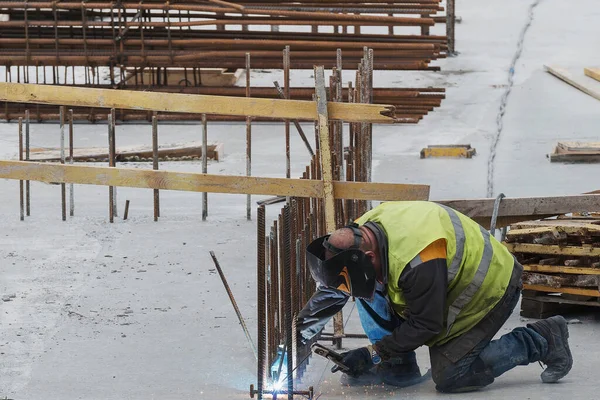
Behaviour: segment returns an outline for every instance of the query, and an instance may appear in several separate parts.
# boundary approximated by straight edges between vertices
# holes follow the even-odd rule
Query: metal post
[[[286,46],[283,52],[283,58],[284,80],[283,79],[284,86],[284,90],[285,98],[288,99],[290,98],[290,46]],[[291,178],[291,169],[290,146],[290,121],[285,119],[285,135],[286,157],[286,178]]]
[[[207,121],[206,114],[202,114],[202,123],[203,127],[202,132],[202,173],[207,174],[207,153],[208,149],[207,144]],[[206,221],[208,213],[208,193],[203,192],[202,197],[202,220]]]
[[[23,136],[22,123],[22,119],[20,116],[18,119],[18,125],[19,147],[19,161],[23,161]],[[24,181],[20,179],[19,183],[20,191],[20,220],[24,222]]]
[[[246,120],[246,175],[251,177],[251,117],[247,115]],[[250,53],[246,53],[246,97],[250,97]],[[251,220],[251,196],[249,193],[247,196],[246,212],[247,210],[247,220]]]
[[[266,323],[265,325],[266,309],[265,264],[265,206],[259,206],[257,210],[257,312],[258,316],[257,323],[257,349],[258,353],[257,372],[257,396],[259,400],[263,399],[264,382],[268,366],[265,365],[266,353]]]
[[[129,211],[130,200],[126,200],[124,214],[123,219],[126,220],[128,219],[128,215]]]
[[[455,49],[455,0],[446,0],[446,32],[448,43],[448,55],[452,56],[456,54]]]
[[[157,116],[153,114],[152,121],[152,137],[153,159],[153,170],[159,170],[158,149],[158,139]],[[159,189],[153,189],[153,195],[154,217],[154,221],[157,222],[160,215]]]
[[[113,167],[114,156],[112,143],[113,137],[112,132],[112,114],[108,114],[108,142],[109,158],[108,156],[109,167]],[[114,195],[113,189],[114,190],[113,186],[109,186],[109,222],[112,223],[114,222],[114,204],[113,200],[114,198],[113,193]]]
[[[112,167],[116,167],[116,113],[114,108],[111,109],[112,123],[111,131],[112,137],[112,158],[111,156]],[[113,186],[113,193],[112,197],[114,218],[118,216],[117,197],[117,188]]]
[[[30,123],[29,110],[25,110],[25,160],[29,162],[30,156],[30,138],[29,133],[30,133],[29,129]],[[30,216],[30,182],[28,179],[25,184],[26,186],[25,191],[26,189],[26,216]]]
[[[59,112],[60,116],[60,163],[65,165],[65,134],[64,130],[65,116],[65,106],[60,106]],[[66,184],[61,182],[61,198],[62,216],[62,220],[66,222]]]
[[[73,140],[74,136],[73,125],[74,121],[73,120],[73,110],[69,109],[68,113],[69,117],[69,164],[73,164],[74,160],[73,159]],[[74,185],[72,182],[69,187],[70,216],[74,216]]]

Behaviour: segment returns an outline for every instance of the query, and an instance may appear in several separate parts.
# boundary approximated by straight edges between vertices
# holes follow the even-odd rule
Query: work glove
[[[347,374],[356,378],[366,372],[374,366],[371,355],[367,347],[363,347],[357,349],[346,352],[341,354],[342,358],[341,363],[348,367],[350,371],[346,371]],[[331,372],[338,372],[341,368],[336,365],[331,369]]]

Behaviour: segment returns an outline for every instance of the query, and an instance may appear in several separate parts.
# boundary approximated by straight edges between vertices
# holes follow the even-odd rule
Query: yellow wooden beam
[[[108,108],[114,108],[171,112],[176,112],[244,116],[318,121],[318,117],[315,102],[309,101],[203,95],[105,89],[12,83],[0,83],[0,101]],[[330,119],[352,122],[383,123],[395,123],[393,116],[395,108],[389,105],[360,104],[350,103],[329,103],[327,107]]]
[[[546,265],[532,264],[523,265],[525,271],[534,272],[557,273],[575,274],[590,275],[600,275],[600,268],[571,267],[562,266]]]
[[[594,79],[598,81],[600,81],[600,68],[584,68],[584,73],[585,75]]]
[[[332,232],[336,229],[335,218],[335,206],[334,191],[332,183],[332,170],[331,147],[328,123],[328,114],[324,75],[324,70],[323,66],[315,66],[314,70],[315,78],[316,107],[318,115],[318,131],[320,147],[322,175],[324,188],[325,222],[327,232]]]
[[[443,157],[458,158],[472,158],[472,156],[476,154],[476,150],[469,145],[458,145],[441,146],[435,145],[437,146],[428,146],[427,148],[423,148],[420,153],[421,158]]]
[[[0,161],[0,179],[30,180],[51,183],[69,183],[158,189],[217,193],[268,195],[324,198],[323,182],[319,180],[291,179],[217,175],[124,168],[116,168],[17,161]],[[428,200],[430,186],[384,183],[339,182],[333,181],[334,197],[346,199],[392,201],[397,200]]]
[[[596,289],[587,289],[567,287],[555,288],[538,285],[523,284],[523,289],[526,290],[540,291],[544,292],[559,293],[564,293],[585,296],[596,297],[600,297],[600,291]]]
[[[587,247],[581,246],[564,246],[552,245],[532,244],[509,243],[504,243],[508,250],[514,253],[524,253],[561,255],[580,256],[600,256],[600,248],[591,246]]]

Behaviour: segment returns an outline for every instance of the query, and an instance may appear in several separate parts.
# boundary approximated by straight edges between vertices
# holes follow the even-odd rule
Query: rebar
[[[60,163],[65,165],[65,133],[64,129],[65,121],[65,107],[61,105],[59,110],[60,116]],[[61,198],[62,220],[66,222],[66,184],[61,182]]]
[[[266,297],[265,278],[266,274],[265,267],[265,255],[264,251],[265,245],[265,207],[260,205],[257,209],[257,313],[258,317],[257,322],[257,350],[258,354],[257,371],[257,379],[258,399],[262,400],[263,396],[264,382],[268,367],[265,363],[266,359],[266,334],[267,328],[265,319],[266,317]]]
[[[247,115],[246,120],[246,175],[251,177],[251,142],[252,144],[251,135],[251,117]],[[246,68],[245,72],[246,78],[246,86],[245,91],[246,97],[251,97],[250,84],[250,66],[251,58],[250,53],[246,53]],[[246,213],[246,217],[249,222],[251,219],[251,196],[249,193],[247,196]]]
[[[25,110],[25,160],[29,162],[30,156],[30,121],[29,110]],[[26,216],[30,216],[30,182],[28,179],[25,184],[26,184]]]
[[[208,151],[207,138],[207,121],[206,114],[202,114],[202,173],[207,174],[207,155]],[[204,192],[202,194],[202,220],[206,221],[208,213],[208,193]]]
[[[69,127],[69,164],[74,164],[74,146],[73,142],[74,138],[74,130],[73,123],[74,125],[73,116],[73,110],[69,109],[68,113]],[[74,216],[74,184],[70,183],[69,186],[69,195],[70,217]]]
[[[23,161],[23,139],[22,118],[18,118],[18,129],[19,151],[19,161]],[[19,184],[20,192],[20,220],[24,222],[24,181],[20,179]]]
[[[228,284],[227,280],[217,259],[215,253],[211,249],[210,254],[214,264],[218,272],[227,293],[246,337],[256,358],[258,359],[258,353],[256,348],[253,342],[249,331],[247,327],[244,319],[238,306],[234,296]]]
[[[113,144],[114,136],[113,134],[114,132],[112,128],[113,126],[113,120],[112,122],[113,116],[111,112],[108,116],[108,144],[109,158],[108,156],[109,167],[113,167],[114,161],[114,152],[113,154],[114,149]],[[114,187],[109,185],[109,222],[112,223],[114,222]]]
[[[153,161],[153,170],[159,170],[158,145],[158,118],[155,114],[152,117],[152,145],[153,153],[152,157]],[[153,199],[154,219],[155,223],[157,221],[160,215],[160,204],[159,189],[153,189]]]

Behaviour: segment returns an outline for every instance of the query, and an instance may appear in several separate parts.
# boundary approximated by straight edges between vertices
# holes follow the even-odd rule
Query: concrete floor
[[[209,195],[209,221],[201,222],[201,195],[189,193],[161,192],[161,221],[152,222],[152,191],[139,189],[118,189],[120,212],[126,198],[131,200],[130,220],[107,224],[107,188],[76,186],[76,216],[64,223],[60,221],[60,186],[32,183],[32,216],[22,223],[18,219],[18,182],[0,180],[0,220],[4,229],[0,233],[0,295],[16,295],[10,302],[0,302],[0,396],[17,399],[245,399],[249,385],[255,382],[255,361],[209,256],[209,250],[215,250],[253,335],[255,331],[255,224],[245,220],[245,195]],[[457,26],[458,57],[441,60],[442,73],[382,72],[375,74],[375,86],[446,86],[448,96],[441,107],[416,126],[377,126],[374,133],[374,180],[431,184],[432,199],[470,198],[486,196],[489,148],[496,131],[496,117],[519,34],[525,22],[530,1],[514,0],[493,1],[461,0],[456,8],[464,23]],[[541,0],[525,41],[523,54],[515,69],[515,85],[509,98],[495,166],[494,189],[509,196],[572,194],[599,189],[599,165],[550,164],[546,157],[558,140],[597,140],[600,103],[542,71],[544,63],[579,68],[600,63],[594,50],[600,48],[597,28],[600,12],[592,0],[579,0],[576,5],[557,0]],[[539,365],[516,368],[485,390],[460,398],[485,399],[588,399],[596,397],[596,358],[600,351],[598,315],[591,313],[576,316],[582,323],[571,325],[571,341],[575,364],[572,373],[558,385],[542,385]],[[350,389],[341,387],[324,360],[314,359],[298,387],[314,386],[321,399],[406,398],[445,398],[435,392],[432,382],[395,392],[386,388]],[[264,124],[254,126],[253,173],[258,176],[284,176],[283,126]],[[209,124],[209,139],[225,143],[225,160],[209,164],[209,173],[245,174],[245,126],[234,124]],[[419,149],[435,143],[471,143],[479,154],[472,160],[419,160]],[[202,131],[198,125],[160,125],[159,132],[163,144],[199,139]],[[107,144],[106,126],[82,125],[75,128],[77,147]],[[151,142],[150,126],[117,126],[118,146]],[[32,146],[57,146],[60,132],[55,124],[32,125]],[[0,158],[14,158],[17,151],[16,123],[0,125]],[[293,137],[292,175],[300,174],[309,157],[299,138]],[[282,74],[254,72],[253,83],[269,85]],[[168,170],[200,171],[199,162],[164,164]],[[351,303],[347,306],[348,332],[361,332]],[[292,73],[292,84],[312,84],[311,71]],[[430,368],[426,349],[417,350],[422,370]],[[524,323],[516,312],[501,333]],[[348,349],[366,344],[359,340],[344,342]],[[268,217],[276,216],[278,207],[269,207]]]

